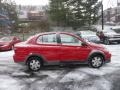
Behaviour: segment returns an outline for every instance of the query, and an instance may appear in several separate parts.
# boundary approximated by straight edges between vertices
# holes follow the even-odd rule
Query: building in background
[[[34,31],[35,34],[35,31],[42,31],[47,30],[49,25],[47,24],[49,24],[48,21],[48,16],[46,11],[48,7],[49,6],[17,6],[18,15],[19,23],[19,27],[18,31],[21,32],[23,32],[23,28],[24,30],[24,32],[29,32],[33,31],[32,32]]]
[[[8,16],[8,12],[6,12],[6,11],[2,6],[1,4],[3,3],[0,3],[0,34],[2,31],[2,33],[6,31],[8,28],[9,26],[10,28],[11,22]]]
[[[106,23],[111,22],[112,24],[112,22],[116,24],[120,24],[120,4],[119,0],[117,0],[117,6],[112,8],[107,8],[109,9],[104,10],[104,22]]]
[[[47,15],[46,12],[47,6],[18,6],[17,8],[19,12],[18,17],[21,22],[26,22],[37,21],[46,20],[47,19]]]

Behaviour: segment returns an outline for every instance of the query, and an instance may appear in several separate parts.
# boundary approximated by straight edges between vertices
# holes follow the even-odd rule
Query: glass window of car
[[[81,34],[86,35],[93,35],[97,33],[90,31],[89,31],[81,31]]]
[[[64,45],[68,45],[77,46],[75,45],[80,46],[81,45],[81,41],[75,37],[70,35],[64,34],[60,34],[61,39],[61,43]]]
[[[111,30],[103,30],[104,33],[109,33],[116,34],[116,32],[115,31],[110,29]]]
[[[10,37],[4,37],[0,39],[0,41],[7,42],[9,42],[14,38]]]
[[[112,31],[117,32],[115,33],[120,33],[120,29],[112,29]]]
[[[43,35],[38,38],[37,43],[39,43],[42,44],[40,43],[47,44],[56,44],[57,42],[56,34],[49,34],[47,35]]]

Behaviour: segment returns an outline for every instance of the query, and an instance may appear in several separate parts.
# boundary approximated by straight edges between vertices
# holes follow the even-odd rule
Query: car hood
[[[106,48],[102,45],[104,44],[97,44],[90,42],[89,41],[88,45],[93,48],[101,49],[105,49]]]

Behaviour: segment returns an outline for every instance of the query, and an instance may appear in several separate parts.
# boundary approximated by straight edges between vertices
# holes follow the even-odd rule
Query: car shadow
[[[80,65],[49,65],[45,66],[42,68],[41,69],[39,72],[33,72],[27,69],[25,70],[21,70],[26,74],[20,75],[21,74],[15,75],[10,75],[14,78],[20,79],[29,78],[39,78],[41,80],[48,77],[50,76],[46,74],[42,74],[42,72],[51,71],[51,72],[58,71],[62,72],[62,75],[60,75],[60,77],[63,77],[63,75],[65,75],[70,72],[78,68],[88,67],[88,65],[82,65],[84,64]]]
[[[67,70],[65,71],[70,70],[71,70],[79,68],[89,67],[89,66],[85,64],[80,64],[82,65],[78,64],[71,64],[67,65],[48,65],[41,68],[39,72],[42,71],[54,71],[58,70],[56,71],[63,70]],[[26,73],[34,73],[34,72],[27,69],[23,71]]]
[[[76,65],[70,64],[72,65],[49,65],[45,66],[42,68],[41,69],[39,72],[33,72],[27,69],[25,70],[26,69],[22,70],[24,69],[20,69],[23,73],[24,71],[24,74],[18,73],[15,75],[16,74],[13,75],[11,74],[12,77],[18,79],[31,78],[39,78],[39,80],[41,80],[45,78],[49,77],[49,76],[45,74],[46,75],[42,74],[41,73],[41,72],[48,71],[58,71],[63,72],[62,75],[64,75],[74,70],[75,69],[79,68],[88,67],[88,65]]]
[[[51,65],[45,66],[40,70],[60,70],[73,69],[84,67],[88,67],[88,65],[83,64],[79,65],[81,64],[71,64],[67,65],[68,64],[64,65]]]

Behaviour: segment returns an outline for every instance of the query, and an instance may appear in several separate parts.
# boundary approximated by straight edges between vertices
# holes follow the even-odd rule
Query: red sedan
[[[21,41],[18,37],[12,36],[7,36],[9,37],[4,37],[0,39],[0,51],[10,50],[14,48],[12,47],[17,43],[21,42]]]
[[[76,35],[65,32],[50,32],[48,33],[43,33],[33,36],[26,41],[15,45],[14,49],[15,51],[14,57],[14,61],[18,63],[24,62],[28,67],[29,69],[33,71],[37,71],[41,69],[41,67],[47,64],[53,64],[57,63],[61,64],[66,63],[64,64],[73,63],[71,64],[77,63],[81,63],[88,64],[92,67],[94,68],[98,68],[102,66],[105,62],[106,63],[110,62],[111,58],[111,55],[107,49],[100,45],[87,42],[84,41],[84,40],[77,36]]]

